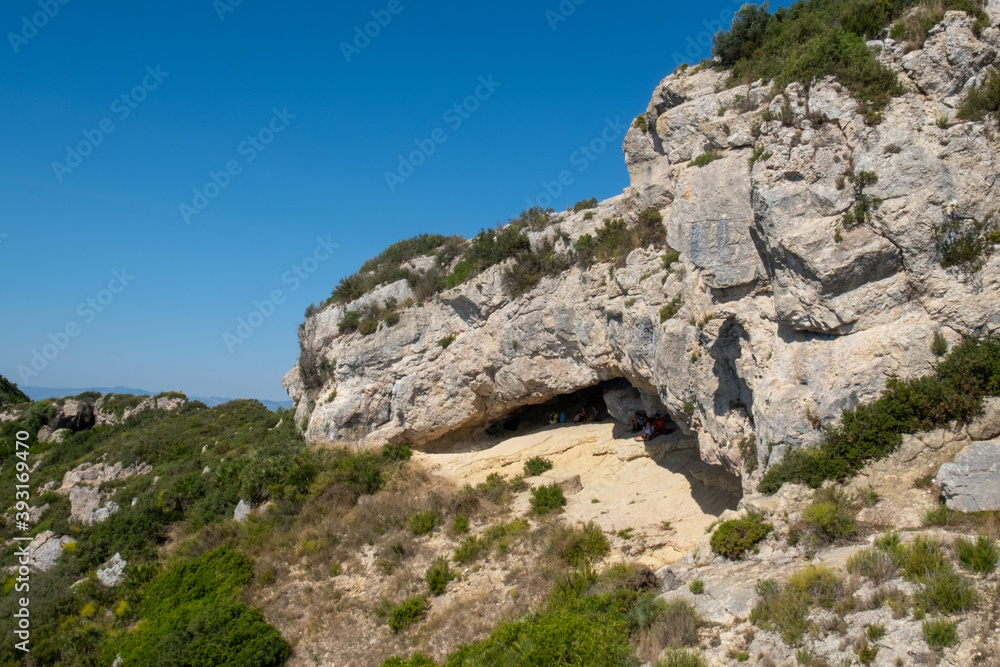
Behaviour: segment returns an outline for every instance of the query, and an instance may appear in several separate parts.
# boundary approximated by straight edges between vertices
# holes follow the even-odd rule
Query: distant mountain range
[[[61,388],[24,386],[19,388],[34,401],[50,398],[60,398],[78,395],[85,392],[97,392],[101,394],[127,394],[143,396],[149,396],[161,393],[121,386],[113,387]],[[210,397],[188,396],[189,400],[203,402],[211,408],[235,399],[214,396]],[[265,406],[273,411],[280,407],[285,408],[293,408],[293,401],[275,401],[258,399]]]

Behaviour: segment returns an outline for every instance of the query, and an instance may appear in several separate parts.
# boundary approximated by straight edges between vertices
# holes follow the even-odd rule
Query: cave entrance
[[[587,422],[604,422],[611,420],[616,421],[615,437],[624,437],[629,434],[629,423],[635,412],[643,412],[650,417],[661,417],[667,422],[662,434],[674,433],[679,428],[655,394],[637,389],[627,379],[618,378],[601,382],[574,392],[557,396],[542,403],[521,407],[486,427],[486,435],[505,437],[513,433],[525,433],[552,425],[553,414],[559,415],[559,423],[572,424],[581,410],[592,416]]]

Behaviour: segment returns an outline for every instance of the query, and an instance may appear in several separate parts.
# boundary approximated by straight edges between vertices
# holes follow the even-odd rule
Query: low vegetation
[[[551,460],[538,456],[527,459],[524,465],[525,476],[527,477],[538,476],[553,468],[553,464]]]
[[[544,486],[540,486],[531,490],[531,505],[532,513],[536,515],[543,515],[552,512],[559,512],[566,502],[562,488],[557,483]]]
[[[982,85],[970,88],[964,98],[957,114],[958,119],[966,120],[981,121],[992,115],[994,119],[1000,119],[1000,72],[994,70]]]
[[[722,522],[711,536],[710,543],[712,550],[716,553],[732,559],[740,559],[751,549],[765,538],[773,530],[773,525],[765,522],[762,516],[756,513],[749,513],[744,518]]]
[[[722,68],[731,68],[730,85],[750,83],[759,79],[774,82],[774,91],[782,91],[791,82],[801,82],[807,86],[827,76],[833,76],[852,93],[869,122],[879,122],[879,113],[893,97],[904,92],[895,73],[881,64],[866,44],[866,40],[877,38],[890,25],[896,38],[908,40],[912,46],[921,45],[930,27],[939,21],[946,9],[961,9],[980,19],[976,26],[983,27],[983,3],[978,0],[947,0],[923,4],[912,16],[907,11],[919,4],[917,0],[848,0],[834,3],[817,0],[804,0],[788,8],[780,7],[770,14],[766,6],[744,5],[738,12],[730,30],[716,34],[713,52]]]
[[[983,397],[1000,394],[1000,339],[988,338],[982,340],[968,339],[956,346],[939,364],[934,374],[907,380],[890,379],[879,400],[843,412],[841,423],[826,427],[822,441],[818,446],[793,450],[766,472],[759,486],[760,492],[773,494],[786,482],[801,482],[818,489],[827,480],[843,481],[854,474],[870,460],[883,458],[896,450],[901,443],[903,434],[932,430],[953,421],[966,422],[981,413]]]
[[[934,227],[934,237],[940,253],[940,265],[944,268],[956,267],[968,276],[980,271],[994,251],[996,245],[1000,243],[1000,221],[994,213],[981,220],[974,216],[962,215],[952,207],[946,211],[946,221]]]

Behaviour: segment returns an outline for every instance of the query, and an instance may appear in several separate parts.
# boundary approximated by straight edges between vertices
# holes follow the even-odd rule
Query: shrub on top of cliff
[[[345,333],[358,330],[361,320],[361,315],[356,311],[347,311],[339,321],[337,326],[340,333]]]
[[[773,525],[765,522],[761,515],[753,512],[743,518],[723,522],[717,527],[710,540],[710,546],[714,552],[732,559],[741,559],[745,553],[766,537],[773,530]]]
[[[932,430],[953,421],[964,423],[981,412],[983,397],[1000,394],[1000,338],[988,337],[982,341],[967,339],[952,349],[933,375],[906,380],[890,379],[880,399],[843,412],[840,425],[827,426],[819,446],[794,449],[766,472],[758,488],[762,493],[773,494],[786,482],[801,482],[818,489],[825,480],[843,481],[858,471],[870,460],[883,458],[895,451],[902,442],[902,434]]]
[[[560,274],[569,268],[570,262],[568,257],[557,252],[547,239],[537,252],[528,249],[519,253],[515,262],[504,269],[503,280],[504,293],[513,298],[526,293],[535,287],[543,278]]]
[[[511,224],[499,230],[482,230],[472,241],[462,260],[468,262],[474,273],[479,273],[510,258],[517,256],[521,252],[530,250],[530,243],[521,226]]]
[[[982,29],[989,26],[989,19],[983,8],[986,3],[982,0],[924,0],[914,9],[906,14],[892,25],[889,35],[896,41],[905,42],[904,53],[923,48],[929,31],[943,20],[946,11],[954,10],[963,11],[975,19],[974,30],[978,36]]]
[[[957,114],[958,119],[967,120],[982,121],[990,114],[1000,119],[1000,70],[994,70],[982,86],[973,87],[968,90]]]
[[[382,284],[386,284],[411,277],[411,273],[401,268],[402,264],[414,258],[430,254],[436,249],[448,242],[449,238],[438,234],[421,234],[421,235],[400,241],[389,246],[377,256],[364,262],[358,272],[342,279],[331,295],[331,301],[339,303],[348,303],[366,294]]]
[[[831,75],[837,78],[863,106],[863,110],[876,112],[887,105],[890,98],[903,92],[894,72],[882,65],[867,46],[866,40],[878,34],[909,7],[915,4],[915,0],[847,0],[843,2],[829,2],[822,0],[806,0],[768,14],[766,7],[744,6],[737,14],[731,29],[716,35],[713,53],[724,67],[731,68],[731,85],[749,83],[759,79],[774,82],[774,91],[779,92],[795,80],[806,85]]]
[[[576,203],[572,208],[573,212],[578,212],[590,209],[596,208],[598,204],[598,201],[596,197],[592,197],[591,199],[587,200],[582,200]]]

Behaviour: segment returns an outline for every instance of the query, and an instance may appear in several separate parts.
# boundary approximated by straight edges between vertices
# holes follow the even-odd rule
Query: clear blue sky
[[[564,0],[575,12],[556,23],[560,1],[480,3],[407,0],[283,3],[245,0],[219,15],[233,0],[183,0],[161,3],[8,0],[0,9],[0,123],[4,129],[0,150],[0,270],[5,291],[0,302],[0,373],[20,384],[69,387],[121,385],[202,395],[286,399],[279,380],[298,358],[297,330],[307,304],[324,300],[339,280],[392,241],[424,232],[471,235],[520,211],[565,169],[575,180],[551,205],[558,209],[583,198],[616,196],[628,183],[619,136],[583,170],[575,150],[599,137],[608,119],[627,122],[645,109],[654,86],[683,59],[695,62],[709,55],[706,26],[740,6],[728,0],[685,4]],[[405,181],[390,187],[384,174],[437,130],[446,138]],[[284,299],[244,343],[227,345],[223,334],[238,335],[236,322],[277,289]],[[205,205],[193,193],[210,182],[210,171],[226,186],[188,223],[178,206]],[[365,47],[345,56],[343,46],[371,21],[373,10],[387,23]],[[31,367],[34,350],[54,356],[37,375],[23,378],[18,366]],[[466,118],[444,113],[477,92],[484,98]],[[328,260],[302,263],[319,249],[318,237],[340,246]],[[500,85],[491,90],[478,83],[490,77]],[[66,155],[83,141],[84,156]],[[298,264],[307,280],[288,274]],[[235,175],[221,176],[231,161]]]

